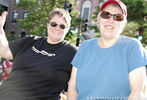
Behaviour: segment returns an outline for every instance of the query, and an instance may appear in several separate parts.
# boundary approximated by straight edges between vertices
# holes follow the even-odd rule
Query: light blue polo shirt
[[[76,86],[78,93],[77,100],[117,100],[115,99],[122,100],[126,100],[130,93],[129,76],[128,76],[131,71],[137,68],[142,66],[147,65],[147,55],[146,55],[142,46],[139,40],[130,38],[129,37],[121,36],[119,40],[118,40],[116,44],[109,48],[101,48],[98,44],[98,39],[89,40],[85,42],[82,43],[77,52],[72,62],[72,65],[76,67],[78,69],[77,74],[76,82]]]

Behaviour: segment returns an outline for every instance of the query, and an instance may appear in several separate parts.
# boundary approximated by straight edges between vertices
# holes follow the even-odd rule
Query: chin
[[[56,42],[60,42],[64,39],[56,39],[55,38]]]
[[[106,35],[108,36],[101,36],[104,37],[106,39],[113,39],[119,37],[117,34],[117,36],[115,35],[108,35],[110,36]]]

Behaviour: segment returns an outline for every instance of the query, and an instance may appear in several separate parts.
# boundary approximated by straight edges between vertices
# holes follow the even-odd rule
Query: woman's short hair
[[[68,11],[64,9],[60,8],[56,8],[54,9],[50,12],[50,13],[48,17],[48,22],[47,22],[48,24],[53,16],[54,18],[54,15],[58,15],[62,17],[63,17],[63,18],[67,24],[67,28],[69,29],[70,28],[71,18],[71,17]]]

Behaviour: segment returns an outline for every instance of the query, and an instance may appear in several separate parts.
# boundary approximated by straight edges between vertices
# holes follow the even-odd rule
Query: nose
[[[114,21],[113,16],[109,16],[111,17],[107,20],[110,22],[113,22]]]
[[[60,28],[60,26],[58,24],[55,28],[59,30]]]

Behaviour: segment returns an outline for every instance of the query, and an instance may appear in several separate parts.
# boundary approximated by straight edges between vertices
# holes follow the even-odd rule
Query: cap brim
[[[100,11],[101,12],[107,5],[112,4],[118,5],[121,9],[124,14],[126,15],[126,12],[125,11],[120,4],[121,3],[116,2],[118,1],[113,0],[109,0],[107,1],[101,6]]]

